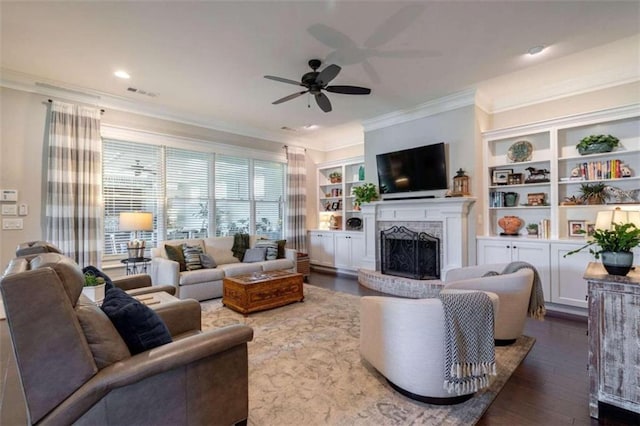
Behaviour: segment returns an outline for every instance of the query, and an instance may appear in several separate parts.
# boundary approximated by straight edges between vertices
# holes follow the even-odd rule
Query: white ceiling
[[[554,72],[573,73],[575,78],[589,70],[568,68],[561,58],[573,58],[579,52],[640,34],[640,2],[588,1],[450,1],[446,2],[352,1],[297,1],[283,2],[267,1],[197,2],[0,2],[2,81],[25,79],[99,95],[95,102],[108,107],[109,101],[134,102],[141,111],[180,118],[202,125],[280,141],[292,140],[317,148],[362,142],[362,121],[413,108],[421,104],[469,89],[483,88],[487,97],[508,97],[519,91],[535,93],[532,80],[523,73],[534,66],[538,86],[554,80]],[[262,78],[267,74],[297,80],[308,70],[307,61],[313,58],[326,59],[344,68],[331,84],[364,86],[373,89],[370,96],[353,96],[328,93],[334,111],[325,114],[305,95],[276,106],[270,103],[302,88]],[[530,47],[541,44],[550,46],[544,54],[526,59],[524,54]],[[112,73],[120,68],[131,73],[130,81],[117,79]],[[154,97],[126,92],[129,86],[158,95]],[[639,47],[627,52],[638,67]],[[506,87],[496,76],[510,75]],[[320,127],[313,131],[301,129],[309,123]],[[280,130],[284,125],[297,131]]]

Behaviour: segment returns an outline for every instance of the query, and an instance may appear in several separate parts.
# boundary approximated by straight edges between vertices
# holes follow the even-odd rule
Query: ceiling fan
[[[296,98],[306,93],[314,95],[318,106],[325,112],[330,112],[332,109],[331,103],[326,95],[321,91],[324,90],[335,93],[354,95],[367,95],[371,93],[371,89],[357,86],[339,85],[328,86],[328,83],[334,79],[340,71],[341,67],[335,64],[329,65],[319,72],[317,70],[321,64],[320,59],[313,59],[308,62],[313,71],[303,75],[300,82],[284,78],[274,76],[266,75],[264,77],[272,80],[305,87],[306,90],[289,95],[273,102],[272,104],[279,104]]]
[[[135,160],[135,163],[130,165],[130,168],[134,171],[134,175],[136,176],[140,176],[142,172],[146,172],[156,176],[156,172],[152,169],[147,168],[141,164],[140,160]]]

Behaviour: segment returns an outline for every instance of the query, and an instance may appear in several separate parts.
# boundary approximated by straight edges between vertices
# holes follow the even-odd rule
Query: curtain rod
[[[104,114],[105,112],[105,110],[104,109],[100,109],[101,114]],[[48,103],[52,103],[53,102],[52,99],[48,99],[48,101],[47,99]]]

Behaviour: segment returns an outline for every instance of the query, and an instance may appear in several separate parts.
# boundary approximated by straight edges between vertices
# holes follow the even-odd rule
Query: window
[[[104,255],[121,257],[126,254],[126,243],[136,235],[118,230],[119,212],[148,211],[154,214],[154,230],[150,232],[139,232],[137,236],[145,240],[148,248],[156,246],[158,241],[170,239],[198,238],[231,235],[241,232],[261,235],[275,239],[281,239],[284,213],[285,163],[281,162],[255,159],[162,146],[160,141],[155,145],[104,138],[103,147],[103,193],[105,210],[104,215]]]

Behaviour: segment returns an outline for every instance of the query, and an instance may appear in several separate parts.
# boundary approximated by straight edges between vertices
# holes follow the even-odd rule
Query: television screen
[[[437,143],[437,144],[382,154],[376,156],[380,193],[385,194],[446,189],[448,180],[446,166],[445,143]]]

